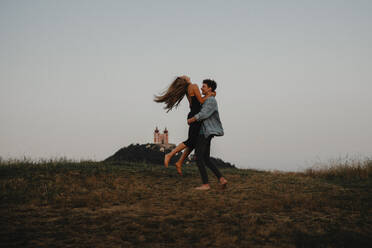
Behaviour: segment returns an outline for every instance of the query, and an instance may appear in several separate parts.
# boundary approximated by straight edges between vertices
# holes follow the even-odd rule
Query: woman
[[[201,106],[204,102],[210,95],[202,97],[197,84],[192,84],[188,76],[182,76],[176,78],[169,87],[163,94],[159,96],[155,96],[154,101],[160,103],[164,102],[167,105],[163,108],[166,108],[168,113],[174,107],[178,107],[178,106],[186,94],[190,107],[190,111],[188,115],[188,119],[192,118],[196,114],[201,110]],[[200,122],[195,122],[190,124],[188,134],[188,139],[180,144],[169,153],[165,155],[164,162],[165,167],[167,168],[170,160],[175,154],[185,149],[185,150],[180,158],[176,163],[177,172],[182,175],[181,167],[185,159],[191,152],[195,147],[199,133],[201,124]],[[210,94],[215,96],[215,93]]]

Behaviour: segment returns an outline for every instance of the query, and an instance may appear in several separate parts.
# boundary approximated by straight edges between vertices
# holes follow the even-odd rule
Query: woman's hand
[[[214,96],[216,96],[216,92],[209,92],[207,95],[207,97]]]

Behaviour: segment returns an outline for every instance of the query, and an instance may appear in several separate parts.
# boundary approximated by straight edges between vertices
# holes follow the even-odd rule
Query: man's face
[[[203,83],[201,89],[201,91],[203,95],[207,95],[208,93],[212,91],[212,88],[208,87],[208,85]]]

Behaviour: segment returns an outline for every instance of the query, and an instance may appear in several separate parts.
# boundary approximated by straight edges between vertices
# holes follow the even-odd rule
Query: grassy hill
[[[172,146],[168,148],[162,147],[161,145],[148,143],[146,144],[132,144],[126,147],[120,149],[112,155],[105,159],[103,162],[128,163],[126,162],[147,163],[162,165],[163,167],[164,159],[164,155],[172,150],[176,146]],[[218,158],[210,157],[211,161],[219,168],[235,168],[235,166]],[[174,164],[180,157],[182,153],[179,153],[171,159],[170,164]],[[194,156],[189,156],[189,162],[194,162]]]
[[[166,168],[150,164],[132,163],[73,162],[61,160],[34,163],[27,161],[0,162],[0,247],[372,247],[372,163],[363,165],[359,171],[362,176],[342,177],[342,173],[329,175],[312,171],[297,173],[269,172],[231,168],[220,169],[229,181],[227,190],[220,190],[214,177],[210,174],[212,190],[205,192],[194,191],[194,187],[199,186],[201,182],[197,168],[193,166],[184,166],[184,177],[178,177],[174,167]]]

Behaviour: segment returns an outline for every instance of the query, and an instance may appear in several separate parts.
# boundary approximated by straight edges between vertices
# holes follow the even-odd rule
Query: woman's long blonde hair
[[[167,105],[163,108],[166,109],[168,113],[174,107],[176,107],[176,109],[184,97],[187,91],[188,86],[190,83],[183,77],[177,77],[171,84],[166,91],[165,91],[160,95],[155,95],[154,101],[160,103],[164,102]]]

